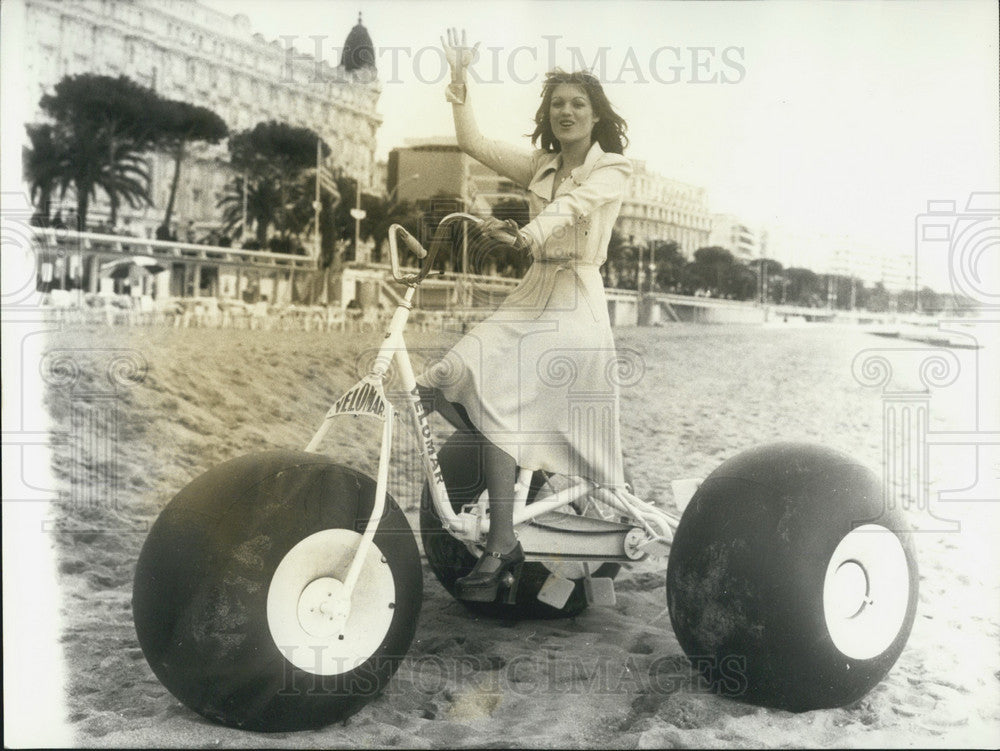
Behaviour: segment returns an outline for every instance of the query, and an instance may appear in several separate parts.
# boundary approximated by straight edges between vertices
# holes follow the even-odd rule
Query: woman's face
[[[584,88],[579,85],[562,83],[555,86],[549,108],[549,119],[555,137],[564,148],[571,143],[583,140],[589,143],[594,125],[598,122],[589,98]]]

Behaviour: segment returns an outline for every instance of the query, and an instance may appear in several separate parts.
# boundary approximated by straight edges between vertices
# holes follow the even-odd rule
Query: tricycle
[[[132,613],[139,642],[152,671],[177,699],[209,720],[252,731],[283,731],[313,728],[349,717],[383,693],[414,639],[423,595],[422,559],[409,521],[388,491],[394,425],[403,411],[416,438],[424,473],[419,530],[428,566],[451,595],[481,553],[490,522],[482,459],[475,444],[459,429],[439,446],[427,417],[403,335],[419,284],[431,274],[436,254],[461,223],[480,220],[460,212],[444,218],[427,250],[399,224],[388,231],[393,279],[405,289],[368,374],[335,401],[305,449],[264,451],[232,459],[198,476],[172,499],[153,524],[136,564]],[[590,605],[615,606],[614,577],[638,562],[662,563],[666,569],[666,605],[677,641],[704,680],[742,701],[794,711],[840,706],[859,699],[883,678],[902,651],[915,618],[918,579],[913,545],[900,510],[886,498],[877,475],[846,454],[814,444],[780,443],[751,448],[725,461],[704,479],[674,482],[674,512],[633,495],[631,486],[604,487],[580,478],[519,469],[514,513],[515,529],[528,559],[515,576],[507,576],[493,602],[462,602],[480,616],[517,619],[574,617]],[[333,425],[349,415],[381,425],[379,459],[374,478],[319,452]],[[402,410],[386,396],[386,376],[393,363],[402,384]],[[422,260],[420,267],[403,267],[400,244]]]

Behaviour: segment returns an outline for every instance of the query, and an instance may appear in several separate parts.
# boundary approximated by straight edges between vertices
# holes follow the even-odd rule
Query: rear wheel
[[[912,627],[917,601],[918,576],[912,541],[900,511],[884,503],[880,479],[849,456],[818,446],[778,443],[747,451],[722,464],[701,484],[684,513],[672,545],[667,578],[667,598],[674,630],[681,647],[720,693],[795,712],[840,706],[859,699],[881,680],[900,655]]]
[[[383,690],[406,653],[414,633],[422,597],[422,579],[419,555],[410,526],[391,496],[386,498],[386,507],[355,586],[346,623],[338,620],[344,604],[337,596],[374,505],[375,483],[370,478],[313,453],[274,451],[239,458],[208,471],[179,492],[154,523],[138,559],[133,590],[133,616],[140,645],[154,673],[179,700],[203,716],[226,725],[257,731],[284,731],[316,727],[351,716]]]
[[[516,619],[550,619],[572,617],[584,611],[588,605],[584,589],[582,565],[574,563],[546,565],[540,562],[531,562],[523,565],[514,603],[498,601],[487,603],[458,600],[471,611],[485,616]],[[456,596],[456,581],[471,571],[477,559],[467,546],[446,531],[434,508],[429,487],[425,481],[422,495],[420,516],[422,541],[430,568],[451,596]],[[479,444],[464,431],[457,431],[439,448],[438,457],[453,510],[458,513],[464,505],[475,502],[486,486]],[[553,572],[570,579],[577,579],[574,589],[563,608],[556,608],[538,600],[537,595],[548,577]],[[533,476],[528,499],[529,504],[542,492],[546,479],[544,473],[536,472]],[[604,563],[591,572],[592,576],[614,578],[620,569],[619,563]]]

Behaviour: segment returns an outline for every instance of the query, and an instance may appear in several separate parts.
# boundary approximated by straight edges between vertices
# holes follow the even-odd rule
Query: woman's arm
[[[480,132],[471,106],[468,102],[467,85],[467,68],[475,58],[479,43],[470,49],[465,43],[465,31],[461,32],[461,42],[456,29],[448,29],[447,41],[441,40],[451,71],[451,83],[449,90],[458,145],[462,151],[501,175],[526,188],[533,177],[533,159],[531,153],[498,141],[485,138]]]
[[[608,153],[603,155],[584,182],[569,192],[559,196],[549,204],[520,231],[530,242],[532,252],[537,253],[552,234],[572,224],[580,217],[589,215],[602,205],[621,199],[632,168],[628,159],[618,154]]]

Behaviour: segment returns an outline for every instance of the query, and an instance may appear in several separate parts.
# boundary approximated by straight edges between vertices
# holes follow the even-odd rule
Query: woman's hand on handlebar
[[[516,223],[513,219],[501,220],[494,217],[485,217],[479,225],[480,232],[490,240],[503,243],[519,250],[528,251],[529,247],[525,237]]]
[[[466,69],[476,58],[478,54],[479,41],[472,47],[467,46],[465,29],[460,34],[456,28],[450,28],[446,30],[447,40],[442,37],[441,42],[448,63],[451,69],[453,82],[464,83]]]

